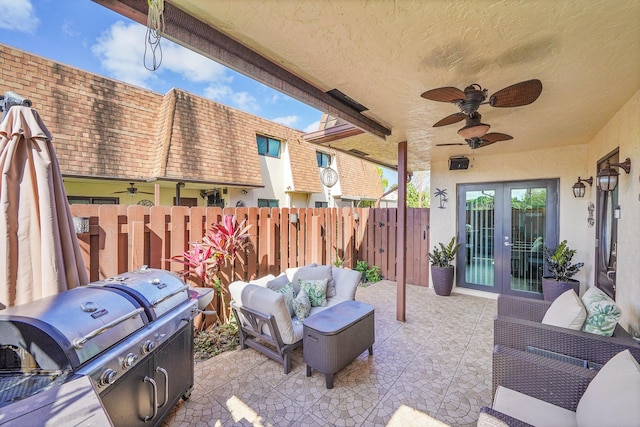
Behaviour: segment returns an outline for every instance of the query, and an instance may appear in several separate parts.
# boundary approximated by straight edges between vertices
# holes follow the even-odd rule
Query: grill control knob
[[[142,346],[142,354],[146,354],[151,352],[155,347],[155,343],[153,341],[147,340]]]
[[[112,384],[116,381],[117,373],[117,372],[111,369],[108,369],[104,371],[100,377],[100,384],[103,385],[108,385]]]
[[[124,358],[122,364],[123,368],[126,369],[130,367],[137,361],[138,357],[138,356],[132,353],[128,353]]]

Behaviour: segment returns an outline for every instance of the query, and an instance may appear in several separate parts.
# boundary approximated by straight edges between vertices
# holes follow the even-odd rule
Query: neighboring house
[[[0,72],[3,77],[0,92],[11,91],[30,99],[54,137],[54,144],[71,203],[91,203],[205,206],[334,207],[361,205],[367,201],[375,201],[382,193],[381,182],[373,163],[304,141],[301,132],[175,88],[163,95],[96,75],[0,44]],[[321,173],[327,165],[338,173],[338,183],[330,189],[321,183]]]

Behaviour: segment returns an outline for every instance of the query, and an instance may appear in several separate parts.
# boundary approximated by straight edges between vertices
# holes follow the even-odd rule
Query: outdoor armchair
[[[631,353],[636,359],[640,359],[640,343],[636,342],[620,325],[616,326],[613,336],[609,337],[590,333],[579,330],[573,330],[540,323],[552,302],[502,295],[498,299],[498,313],[494,320],[494,344],[512,348],[523,351],[535,349],[540,349],[558,354],[552,356],[567,356],[581,360],[589,366],[594,367],[605,364],[611,358],[622,350],[629,349]]]
[[[599,427],[608,425],[615,426],[636,426],[640,416],[640,366],[628,350],[618,353],[607,362],[599,372],[533,354],[497,345],[494,349],[494,387],[497,383],[491,408],[482,408],[478,421],[478,426],[558,426]]]

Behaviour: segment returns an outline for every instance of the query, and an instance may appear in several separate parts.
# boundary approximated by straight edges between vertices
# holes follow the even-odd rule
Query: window
[[[328,202],[320,202],[316,201],[315,204],[315,208],[327,208],[328,206]]]
[[[317,151],[316,153],[317,157],[317,161],[318,167],[322,167],[325,168],[330,166],[331,164],[331,157],[329,154]]]
[[[281,141],[279,140],[264,136],[258,135],[257,136],[258,154],[278,158],[280,157],[280,149]]]
[[[68,200],[69,204],[119,204],[119,197],[101,197],[79,196],[68,196]]]
[[[272,208],[275,207],[279,207],[279,202],[278,200],[266,199],[258,199],[258,207],[268,207]]]

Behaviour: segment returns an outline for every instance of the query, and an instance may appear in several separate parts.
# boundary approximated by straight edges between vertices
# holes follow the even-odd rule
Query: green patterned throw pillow
[[[295,298],[294,288],[292,283],[288,283],[275,291],[284,295],[287,308],[288,308],[291,317],[295,316],[294,315],[294,307],[293,302]]]
[[[309,297],[305,291],[301,290],[293,301],[293,307],[295,314],[297,318],[300,322],[304,320],[309,315],[311,307],[311,303],[310,302]]]
[[[325,279],[312,280],[308,279],[300,279],[299,282],[300,290],[303,291],[303,290],[308,294],[310,302],[312,307],[327,306],[327,285],[328,281],[325,277]]]
[[[595,287],[590,287],[583,296],[582,300],[587,311],[587,317],[582,329],[583,331],[606,336],[612,336],[616,325],[621,317],[621,311],[614,301],[610,298],[601,290]]]

